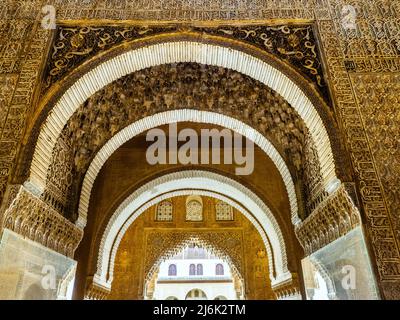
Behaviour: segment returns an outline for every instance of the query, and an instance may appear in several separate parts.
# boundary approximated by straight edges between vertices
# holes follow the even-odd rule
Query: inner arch
[[[292,222],[296,225],[299,221],[297,201],[294,183],[289,170],[285,162],[279,153],[271,143],[261,134],[253,128],[242,122],[231,117],[211,112],[188,109],[180,109],[160,113],[142,119],[133,123],[116,134],[100,149],[91,163],[83,181],[79,205],[79,216],[77,221],[77,225],[83,228],[86,224],[91,192],[96,178],[102,167],[109,157],[123,144],[139,134],[149,129],[167,124],[181,122],[193,122],[219,125],[232,130],[242,135],[252,141],[262,149],[270,158],[274,163],[280,174],[285,185],[289,200],[291,212]]]
[[[164,193],[154,197],[149,202],[142,206],[125,221],[122,226],[120,231],[114,240],[110,258],[106,269],[104,267],[105,257],[108,257],[108,253],[105,248],[101,246],[99,252],[97,268],[98,268],[96,273],[98,276],[95,280],[103,277],[102,274],[107,274],[107,284],[111,285],[113,279],[114,269],[114,264],[118,249],[123,237],[128,229],[136,219],[140,215],[152,206],[157,204],[166,199],[179,196],[186,196],[190,195],[203,196],[208,196],[223,201],[239,211],[239,212],[251,222],[259,233],[265,246],[268,258],[270,275],[271,281],[274,281],[275,275],[275,267],[273,251],[269,238],[264,229],[249,211],[241,204],[229,197],[220,193],[199,189],[185,189],[183,190],[176,190]],[[114,214],[123,210],[127,205],[122,206],[119,207]],[[129,203],[128,199],[131,199],[132,195],[123,202],[125,203]],[[100,282],[98,283],[104,286],[104,282]]]
[[[291,274],[288,269],[287,262],[286,248],[283,235],[275,218],[270,210],[260,198],[244,186],[231,179],[212,172],[195,170],[186,170],[162,176],[151,181],[138,189],[122,202],[111,217],[103,235],[100,244],[97,271],[94,277],[94,281],[104,287],[110,287],[113,278],[107,278],[108,270],[112,274],[110,262],[115,256],[118,245],[130,224],[142,213],[147,209],[161,200],[155,197],[163,195],[168,198],[172,192],[182,189],[192,189],[195,185],[197,190],[205,190],[222,195],[227,202],[238,208],[255,225],[268,249],[268,240],[272,251],[274,267],[276,274],[271,279],[272,284],[275,285],[291,279]],[[238,206],[231,198],[237,200],[243,207]],[[267,239],[265,235],[269,234]]]

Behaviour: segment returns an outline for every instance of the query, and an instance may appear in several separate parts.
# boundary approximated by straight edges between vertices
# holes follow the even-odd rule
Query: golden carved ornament
[[[98,54],[118,45],[149,36],[174,32],[181,30],[197,32],[201,35],[216,35],[222,37],[227,37],[254,45],[274,55],[297,70],[308,78],[325,99],[329,101],[329,96],[324,78],[322,64],[313,30],[312,25],[287,25],[269,26],[261,25],[241,27],[237,26],[198,27],[184,26],[174,25],[130,26],[113,26],[109,25],[101,26],[58,26],[45,75],[45,84],[43,89],[48,89],[51,85],[60,80],[71,70]]]
[[[102,287],[97,284],[93,282],[93,277],[87,277],[86,281],[86,285],[84,299],[87,300],[106,300],[109,295],[111,291],[109,289]]]
[[[344,185],[341,185],[338,189],[319,204],[309,217],[296,226],[295,233],[305,251],[305,254],[308,255],[327,245],[350,231],[360,224],[360,216],[357,208],[348,194]]]

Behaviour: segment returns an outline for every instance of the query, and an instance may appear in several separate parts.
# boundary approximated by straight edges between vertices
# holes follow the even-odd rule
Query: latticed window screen
[[[203,208],[201,203],[195,200],[192,200],[188,202],[186,206],[186,220],[191,221],[202,221],[203,217],[202,212]]]
[[[173,219],[173,206],[171,202],[169,201],[162,201],[157,207],[156,216],[156,220],[159,221],[172,221]]]
[[[229,221],[233,220],[233,208],[228,204],[222,201],[218,201],[216,204],[216,220],[219,221]]]

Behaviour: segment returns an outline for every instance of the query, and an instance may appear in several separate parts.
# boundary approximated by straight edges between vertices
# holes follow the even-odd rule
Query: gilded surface
[[[399,19],[400,5],[399,1],[379,0],[354,0],[350,3],[357,9],[356,31],[342,28],[342,8],[349,2],[342,0],[287,0],[233,1],[229,2],[208,0],[200,1],[133,1],[95,0],[82,2],[77,0],[54,0],[47,3],[56,5],[58,18],[66,20],[91,19],[95,22],[100,19],[203,21],[219,20],[232,21],[275,19],[315,19],[332,91],[336,114],[346,135],[346,143],[351,156],[356,177],[362,212],[366,219],[367,229],[384,297],[391,299],[400,297],[400,263],[396,229],[399,222],[398,211],[393,200],[398,192],[387,177],[392,176],[396,177],[397,167],[390,164],[386,166],[376,156],[394,148],[372,142],[375,133],[364,128],[363,121],[367,114],[363,109],[358,82],[367,81],[369,77],[353,80],[349,74],[356,72],[390,73],[399,71]],[[16,82],[12,82],[10,89],[14,93],[7,93],[5,109],[7,115],[0,140],[0,153],[7,156],[0,157],[0,199],[12,174],[26,119],[31,115],[35,86],[50,32],[37,27],[42,1],[8,1],[0,3],[0,16],[5,19],[1,26],[0,49],[0,78],[8,77],[10,73],[18,75]],[[24,31],[20,33],[6,25],[10,20],[19,22]],[[385,90],[373,90],[380,103],[385,100]],[[390,114],[381,112],[378,117],[393,121]],[[19,35],[10,42],[12,34]],[[395,75],[389,77],[391,86]],[[352,81],[356,81],[354,88],[357,92],[353,90]],[[374,116],[371,121],[378,121]],[[388,181],[388,187],[383,185]]]
[[[260,25],[241,27],[223,26],[215,28],[195,27],[190,29],[199,33],[204,37],[208,35],[216,35],[231,38],[255,45],[263,50],[272,54],[291,65],[314,83],[316,87],[329,102],[329,97],[322,69],[322,63],[313,30],[311,25],[289,25],[267,26]],[[90,26],[84,27],[62,26],[58,27],[48,60],[46,72],[44,78],[44,89],[48,89],[53,83],[61,79],[70,71],[97,54],[117,45],[150,36],[179,30],[178,25],[160,27],[154,26],[149,27],[105,26]]]
[[[47,89],[55,82],[61,79],[70,71],[89,58],[116,45],[135,39],[139,39],[148,36],[170,31],[176,30],[176,27],[114,27],[110,26],[92,27],[65,27],[59,26],[56,32],[56,37],[48,61],[44,80],[43,89]]]
[[[48,31],[34,27],[31,21],[20,20],[14,23],[8,22],[4,22],[0,23],[0,77],[1,84],[0,99],[0,116],[2,121],[0,135],[0,202],[4,195],[9,177],[13,171],[20,141],[25,128],[27,116],[31,111],[31,106],[42,59],[49,33]]]
[[[400,73],[394,73],[390,74],[360,74],[351,76],[361,117],[371,148],[376,167],[385,196],[385,201],[388,207],[390,215],[390,222],[395,233],[395,238],[392,242],[387,240],[378,254],[391,254],[387,257],[395,258],[399,258],[396,252],[400,242],[400,170],[400,100],[399,96],[400,90]],[[384,232],[383,228],[380,232],[378,228],[384,222],[377,217],[374,224],[377,228],[373,233],[377,235]],[[400,274],[400,270],[396,271]]]
[[[374,151],[366,133],[349,74],[355,68],[348,68],[349,63],[344,63],[351,58],[357,58],[354,64],[372,66],[360,71],[393,71],[393,61],[398,61],[399,53],[393,45],[398,42],[399,34],[398,21],[399,3],[391,1],[352,1],[357,10],[356,30],[346,30],[341,23],[341,9],[346,3],[342,1],[332,0],[330,9],[332,19],[318,21],[318,25],[330,75],[332,81],[331,86],[337,105],[337,112],[341,119],[353,162],[353,166],[359,181],[361,201],[367,219],[368,231],[375,256],[377,268],[383,294],[386,298],[390,299],[399,294],[400,268],[399,250],[396,241],[395,231],[391,225],[389,209],[385,201],[385,194],[373,156]],[[377,96],[382,99],[383,92],[376,92]],[[383,53],[382,48],[389,49]]]
[[[270,53],[293,66],[301,73],[311,80],[328,102],[329,96],[326,83],[323,75],[322,64],[313,29],[311,25],[278,25],[276,26],[247,26],[243,27],[223,26],[216,28],[196,28],[194,29],[211,34],[219,35],[243,41],[254,45]]]

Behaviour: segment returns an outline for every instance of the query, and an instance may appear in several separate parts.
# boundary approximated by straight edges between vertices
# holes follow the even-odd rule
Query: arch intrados
[[[313,103],[318,109],[319,114],[326,125],[333,121],[329,107],[314,87],[297,71],[289,64],[281,60],[272,54],[255,46],[233,39],[215,35],[209,35],[205,36],[196,32],[191,32],[183,31],[179,33],[164,33],[160,35],[153,35],[149,37],[143,37],[139,41],[135,40],[125,43],[116,45],[83,62],[68,73],[58,84],[51,87],[45,94],[40,101],[38,106],[35,110],[31,121],[25,135],[25,141],[28,141],[31,136],[31,132],[35,125],[39,127],[46,118],[53,107],[66,91],[85,74],[96,68],[103,63],[108,61],[132,50],[142,49],[149,46],[178,42],[194,42],[218,46],[228,48],[233,51],[238,51],[254,57],[270,65],[289,78],[309,96]],[[194,61],[174,61],[177,62],[196,62]],[[236,70],[233,67],[228,69]]]
[[[269,140],[253,128],[246,124],[234,118],[213,112],[204,111],[189,109],[178,109],[157,113],[151,116],[143,118],[133,123],[117,133],[100,149],[91,163],[85,175],[82,186],[78,211],[79,215],[76,223],[79,227],[84,228],[86,224],[91,194],[94,182],[102,167],[114,152],[126,142],[138,135],[152,128],[158,127],[167,124],[181,122],[191,122],[213,124],[229,129],[247,138],[252,141],[271,159],[282,178],[287,192],[290,206],[292,223],[297,224],[300,220],[298,213],[297,198],[293,180],[289,170],[285,162],[279,153]]]

